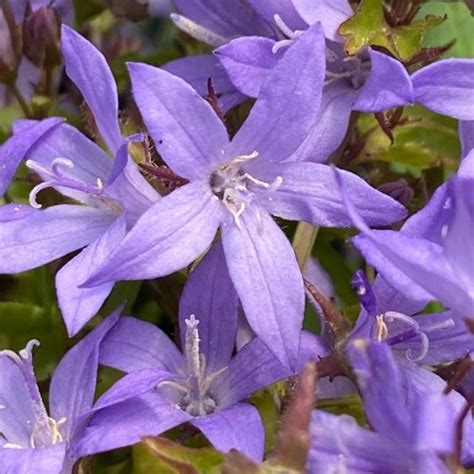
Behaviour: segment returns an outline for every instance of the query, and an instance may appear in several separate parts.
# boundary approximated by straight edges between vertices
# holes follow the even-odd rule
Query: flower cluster
[[[13,121],[12,134],[0,148],[0,273],[6,277],[41,268],[55,271],[55,294],[70,346],[46,384],[36,381],[32,355],[36,338],[17,353],[7,348],[0,351],[0,473],[68,474],[94,454],[134,445],[146,437],[156,437],[183,426],[194,435],[197,431],[219,452],[239,451],[257,471],[268,454],[271,429],[254,394],[271,393],[269,404],[279,413],[288,402],[275,383],[289,393],[308,363],[317,365],[316,405],[311,406],[303,466],[309,473],[447,473],[474,466],[473,402],[474,301],[474,59],[438,59],[442,48],[421,49],[408,61],[378,41],[368,42],[356,52],[349,49],[343,28],[362,15],[369,1],[358,2],[357,9],[346,0],[175,0],[174,24],[188,35],[213,48],[210,54],[188,55],[157,67],[145,62],[127,62],[131,94],[118,84],[104,54],[74,28],[72,1],[0,2],[0,93],[7,104],[17,99],[26,117]],[[392,183],[379,177],[397,172],[396,166],[368,172],[356,157],[370,142],[354,124],[364,116],[380,139],[393,141],[397,129],[417,122],[404,115],[415,103],[444,121],[459,120],[461,159],[436,189],[424,186],[425,204],[411,203],[414,192],[405,181]],[[350,239],[328,250],[360,264],[364,258],[366,271],[357,270],[351,280],[334,260],[333,268],[358,297],[358,316],[347,318],[327,273],[311,254],[317,229],[329,229]],[[146,282],[135,288],[177,312],[176,328],[147,316],[122,293],[127,281]],[[422,28],[413,20],[418,2],[379,2],[395,34],[403,35],[403,28]],[[138,2],[109,2],[115,14],[168,14],[169,4]],[[343,411],[324,410],[321,401],[351,401],[363,408],[364,417],[356,419]],[[89,127],[74,127],[66,118],[78,113],[72,97],[80,94]],[[114,383],[96,393],[100,367],[116,368]],[[172,274],[181,294],[175,300],[159,283]],[[62,75],[76,86],[68,99],[63,97]],[[18,198],[15,185],[27,181],[27,195]],[[49,99],[47,106],[38,106],[40,94]]]

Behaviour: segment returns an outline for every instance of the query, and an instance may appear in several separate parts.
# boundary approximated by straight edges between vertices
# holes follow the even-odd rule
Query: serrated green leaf
[[[421,49],[427,31],[437,26],[443,22],[444,18],[431,15],[407,25],[392,27],[385,20],[383,8],[383,0],[363,0],[359,5],[354,15],[339,26],[339,33],[346,41],[345,47],[347,54],[354,55],[360,52],[370,45],[382,47],[389,51],[402,61],[408,61]]]
[[[456,40],[455,44],[444,54],[444,57],[457,57],[474,58],[474,43],[473,39],[474,25],[474,18],[466,4],[463,2],[453,2],[431,1],[423,4],[417,18],[421,18],[428,14],[440,16],[447,15],[447,20],[443,24],[432,31],[427,32],[424,41],[424,46],[429,47],[434,47],[447,44],[454,39]]]

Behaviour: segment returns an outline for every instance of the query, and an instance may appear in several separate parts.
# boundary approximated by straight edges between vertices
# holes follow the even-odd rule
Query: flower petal
[[[210,77],[212,84],[217,94],[222,94],[235,91],[235,88],[230,80],[226,71],[222,66],[217,58],[212,54],[205,54],[201,55],[195,55],[177,59],[169,62],[163,65],[162,69],[176,76],[181,78],[191,85],[202,97],[208,95],[208,81]]]
[[[156,436],[193,418],[189,414],[175,407],[155,393],[148,393],[143,395],[103,409],[95,413],[91,421],[77,447],[75,454],[79,457],[130,445],[138,443],[143,436]]]
[[[149,132],[159,153],[177,175],[193,180],[202,177],[208,177],[214,167],[222,163],[225,159],[224,150],[229,142],[225,126],[211,107],[191,86],[181,79],[161,69],[144,64],[136,63],[128,64],[132,82],[133,94]]]
[[[159,201],[144,214],[112,255],[108,262],[92,275],[85,283],[88,287],[111,281],[153,278],[169,274],[188,265],[210,245],[222,218],[223,210],[220,203],[209,190],[207,184],[197,182],[183,186]]]
[[[97,287],[84,289],[77,286],[79,282],[83,281],[88,277],[92,270],[103,264],[125,235],[125,221],[123,217],[118,217],[104,233],[58,271],[56,275],[56,287],[59,306],[70,337],[76,335],[89,320],[96,314],[111,291],[114,283],[110,282]]]
[[[115,80],[103,54],[91,43],[72,29],[63,24],[62,29],[62,48],[66,69],[66,73],[79,89],[92,112],[101,135],[110,150],[115,153],[123,142],[118,120],[118,94]]]
[[[225,408],[230,407],[244,399],[259,390],[277,381],[287,377],[293,373],[287,367],[283,366],[275,356],[259,338],[254,338],[241,349],[234,357],[229,364],[225,372],[215,380],[213,386],[220,408]]]
[[[240,92],[250,97],[257,97],[263,84],[284,53],[281,49],[277,54],[272,51],[275,41],[268,38],[258,37],[253,36],[251,37],[243,37],[233,40],[214,51],[214,53],[219,59],[229,76],[231,81]]]
[[[120,370],[129,373],[145,369],[158,369],[176,372],[184,365],[183,356],[172,341],[159,329],[153,324],[130,317],[123,317],[117,323],[104,340],[101,347],[100,363]]]
[[[302,161],[307,161],[321,163],[326,162],[341,144],[347,132],[352,106],[356,92],[354,89],[341,81],[338,81],[325,87],[323,93],[320,111],[307,136],[300,145],[285,162]]]
[[[89,334],[69,350],[59,363],[52,377],[49,395],[50,411],[51,417],[57,420],[66,417],[67,439],[70,440],[75,431],[81,431],[77,421],[91,409],[94,398],[99,360],[99,348],[103,339],[116,322],[120,315],[121,307],[114,312]]]
[[[220,0],[175,0],[174,3],[179,13],[189,18],[225,38],[254,34],[259,34],[264,35],[270,31],[264,22],[255,14],[253,10],[239,0],[228,0],[224,3]]]
[[[66,175],[96,187],[98,178],[105,184],[108,176],[112,168],[113,162],[107,154],[98,146],[75,128],[65,123],[63,123],[48,132],[45,136],[28,151],[26,158],[34,161],[49,169],[51,168],[52,161],[58,157],[67,158],[73,162],[74,168],[70,170],[61,170]],[[22,134],[24,130],[32,130],[39,122],[28,121],[20,125]],[[61,187],[61,192],[65,191]]]
[[[43,448],[35,449],[0,449],[0,464],[2,468],[2,473],[9,474],[62,474],[66,455],[66,443],[60,443]]]
[[[474,103],[472,100],[474,89],[474,61],[471,59],[461,59],[453,58],[438,61],[423,68],[412,75],[413,87],[416,101],[428,108],[436,112],[453,117],[460,120],[474,120]]]
[[[462,149],[461,158],[463,158],[468,155],[471,150],[474,149],[474,120],[470,121],[459,121],[459,134],[461,142]]]
[[[303,20],[308,24],[311,25],[319,21],[322,24],[326,38],[336,41],[339,37],[337,31],[341,23],[354,14],[348,1],[344,0],[293,0],[294,7]]]
[[[0,147],[0,197],[2,197],[9,186],[22,159],[24,159],[28,152],[45,134],[59,125],[64,120],[59,118],[50,118],[34,124],[33,126],[14,135],[2,145]]]
[[[278,14],[287,26],[292,30],[305,29],[307,26],[295,9],[294,2],[291,0],[249,0],[249,2],[257,12],[265,18],[270,25],[275,26],[275,22],[274,18],[275,14]]]
[[[22,374],[20,367],[17,365],[8,357],[0,355],[0,372],[2,376],[0,380],[0,431],[9,442],[24,447],[30,446],[31,438],[31,420],[35,420],[35,407],[27,384]]]
[[[353,109],[365,112],[375,112],[384,111],[388,109],[413,103],[414,98],[412,84],[409,76],[403,64],[387,55],[370,49],[369,52],[371,63],[371,71],[364,85],[359,89]]]
[[[258,99],[249,116],[234,138],[231,144],[231,152],[233,156],[246,155],[256,150],[259,154],[258,162],[278,162],[287,158],[296,150],[308,133],[317,118],[320,106],[325,72],[325,45],[321,27],[318,23],[305,32],[286,52],[283,57],[274,68],[261,90]]]
[[[256,408],[248,404],[240,403],[224,410],[216,412],[206,416],[194,418],[191,423],[201,431],[216,449],[223,452],[227,452],[234,448],[255,461],[261,461],[263,457],[265,433],[259,413]]]
[[[147,181],[138,169],[137,165],[129,155],[127,143],[123,143],[116,155],[115,164],[122,160],[124,165],[120,170],[116,170],[117,176],[109,175],[109,179],[113,178],[112,182],[106,186],[105,194],[118,201],[123,205],[127,228],[131,228],[143,214],[146,211],[161,198],[161,197]]]
[[[0,230],[0,273],[17,273],[40,266],[87,245],[103,234],[116,217],[111,214],[107,213],[102,210],[80,205],[59,205],[42,210],[35,210],[22,219],[2,223]]]
[[[206,370],[210,373],[220,368],[228,363],[234,348],[236,336],[238,315],[238,298],[228,272],[223,249],[221,243],[217,241],[189,277],[183,290],[179,307],[179,321],[181,340],[181,347],[185,347],[186,321],[193,313],[199,321],[199,327],[200,349],[206,360]]]
[[[222,227],[224,249],[230,275],[241,301],[248,321],[251,327],[283,364],[294,368],[297,361],[304,307],[304,293],[302,277],[292,247],[281,230],[267,213],[257,207],[246,209],[241,217],[242,229],[230,221]]]
[[[267,175],[258,177],[270,182],[278,176],[282,177],[282,184],[275,192],[262,194],[259,203],[265,207],[269,213],[291,220],[303,220],[316,225],[328,227],[349,227],[353,225],[352,220],[347,211],[344,203],[338,194],[336,181],[331,167],[322,164],[298,162],[271,166],[267,168]],[[376,190],[355,174],[345,171],[339,171],[340,175],[348,189],[352,201],[366,221],[371,225],[386,225],[402,219],[406,214],[405,208],[398,202],[386,195]]]

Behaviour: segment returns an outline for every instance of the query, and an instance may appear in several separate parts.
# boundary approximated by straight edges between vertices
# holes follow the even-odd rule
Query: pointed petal
[[[225,160],[224,150],[228,143],[227,131],[224,125],[208,103],[188,84],[181,79],[163,70],[145,64],[135,63],[128,64],[132,82],[133,94],[149,132],[159,153],[171,168],[179,175],[192,180],[210,175],[211,170]]]
[[[239,0],[229,0],[224,3],[220,0],[175,0],[174,3],[179,13],[189,18],[219,35],[225,38],[253,34],[259,34],[263,36],[271,32],[265,23],[257,16],[253,10]]]
[[[427,240],[406,235],[402,232],[369,229],[356,210],[348,195],[339,171],[334,168],[343,200],[350,216],[354,223],[362,233],[353,239],[355,245],[371,265],[375,266],[389,284],[410,299],[416,300],[420,298],[423,289],[430,295],[447,306],[459,312],[465,316],[473,313],[473,300],[460,286],[457,278],[445,257],[441,246]]]
[[[75,128],[65,123],[63,123],[51,130],[37,143],[28,152],[26,157],[50,169],[53,160],[59,157],[67,158],[73,162],[74,168],[70,170],[64,170],[64,174],[91,185],[96,186],[98,177],[105,183],[114,163],[104,151]],[[22,133],[25,129],[32,130],[35,125],[27,125],[28,129],[22,125]],[[61,188],[61,192],[66,191]]]
[[[22,159],[24,159],[28,152],[37,142],[43,138],[45,134],[59,125],[64,120],[59,118],[49,118],[35,124],[30,128],[24,130],[12,136],[7,142],[0,146],[0,197],[2,197],[9,186]]]
[[[25,447],[30,445],[31,431],[30,422],[36,418],[35,410],[29,388],[22,374],[21,368],[8,357],[0,355],[0,372],[2,375],[0,381],[0,421],[0,431],[9,442],[15,444]]]
[[[211,54],[198,55],[181,58],[174,60],[163,65],[162,69],[176,76],[181,78],[191,85],[202,97],[208,95],[208,80],[211,78],[213,86],[217,94],[233,92],[235,88],[231,82],[225,70],[220,63],[218,58]]]
[[[111,225],[97,240],[92,243],[60,269],[56,276],[56,287],[59,305],[70,337],[76,335],[89,320],[96,314],[111,291],[114,283],[110,282],[97,287],[84,289],[76,286],[88,277],[92,270],[103,264],[125,235],[125,221],[123,216],[115,220]]]
[[[123,377],[98,399],[93,408],[94,412],[108,408],[153,391],[159,383],[165,380],[173,379],[174,375],[166,370],[156,369],[146,369],[128,374]]]
[[[297,148],[308,133],[317,117],[320,105],[326,64],[324,38],[319,23],[308,30],[285,52],[284,56],[274,68],[261,90],[257,101],[251,111],[249,116],[232,141],[231,148],[233,156],[245,155],[256,151],[260,154],[258,162],[279,162],[289,157]]]
[[[214,51],[214,53],[219,59],[228,74],[230,79],[237,89],[244,94],[251,97],[257,97],[263,84],[271,72],[283,55],[283,49],[276,53],[272,51],[275,41],[268,38],[258,37],[253,36],[251,37],[243,37],[233,40]]]
[[[62,25],[62,48],[66,69],[66,73],[79,89],[92,112],[97,126],[102,137],[111,151],[115,153],[123,142],[118,120],[118,94],[115,80],[104,56],[98,49],[82,36],[67,26]]]
[[[170,339],[157,327],[150,323],[129,317],[125,317],[120,319],[104,340],[101,347],[100,363],[120,370],[129,373],[145,369],[159,369],[176,373],[183,365],[184,361],[181,353]]]
[[[241,349],[230,362],[225,372],[214,382],[213,386],[220,409],[230,407],[246,398],[257,391],[275,382],[291,375],[292,373],[288,368],[283,366],[275,356],[265,345],[260,339],[254,338]]]
[[[220,368],[228,363],[234,348],[237,328],[238,304],[238,298],[229,275],[221,242],[217,242],[200,262],[198,266],[190,275],[183,290],[180,302],[179,315],[179,320],[181,340],[181,347],[185,347],[185,341],[186,327],[185,320],[194,314],[199,321],[200,350],[205,357],[207,371],[212,372]]]
[[[343,201],[338,195],[336,181],[331,167],[322,164],[298,162],[272,166],[267,168],[269,174],[262,178],[270,182],[278,176],[283,178],[282,184],[274,193],[264,193],[259,201],[270,213],[291,220],[303,220],[316,225],[328,227],[349,227],[353,225],[352,220],[347,211]],[[355,174],[345,171],[339,171],[340,175],[349,191],[352,202],[366,221],[371,225],[386,225],[402,219],[406,214],[405,208],[398,202],[386,195],[376,190]]]
[[[259,208],[251,208],[246,210],[242,216],[242,228],[237,227],[234,222],[229,222],[222,227],[224,249],[230,275],[241,301],[248,321],[254,331],[284,364],[294,368],[297,360],[304,306],[304,293],[302,277],[292,247],[283,233],[270,216]]]
[[[366,416],[374,430],[390,439],[397,440],[402,443],[409,438],[411,429],[410,414],[406,405],[404,390],[402,383],[403,377],[388,345],[359,339],[351,343],[347,350],[348,357],[355,374],[364,404]]]
[[[311,25],[319,21],[322,24],[326,38],[336,41],[339,37],[337,31],[341,23],[354,14],[348,1],[344,0],[293,0],[294,7],[303,20],[308,24]]]
[[[106,319],[96,328],[66,353],[57,367],[52,377],[49,395],[50,414],[56,421],[66,416],[67,422],[67,440],[78,429],[77,422],[83,415],[91,409],[95,392],[99,359],[99,348],[103,339],[119,318],[121,307]]]
[[[2,468],[2,473],[9,474],[59,474],[63,472],[63,466],[66,455],[66,443],[61,443],[38,449],[0,449],[0,464]]]
[[[207,415],[207,416],[194,418],[191,423],[201,431],[216,449],[223,452],[227,452],[232,449],[236,449],[245,455],[256,461],[261,461],[263,457],[265,433],[259,413],[256,408],[248,404],[240,403],[230,408]]]
[[[106,213],[102,210],[80,205],[58,205],[42,210],[36,210],[28,214],[25,218],[4,223],[0,226],[0,273],[17,273],[40,266],[87,245],[104,233],[116,216]]]
[[[222,217],[223,210],[220,203],[211,192],[206,184],[198,182],[183,186],[162,199],[147,211],[140,219],[105,265],[91,276],[86,283],[87,286],[94,286],[109,281],[126,279],[130,280],[152,278],[165,275],[185,267],[203,252],[211,243]]]
[[[360,111],[367,112],[375,112],[384,111],[388,109],[413,103],[414,98],[411,80],[403,64],[385,54],[370,49],[371,71],[365,83],[359,91],[353,108]]]
[[[404,456],[400,456],[401,446],[385,437],[361,427],[357,423],[352,417],[345,415],[338,416],[315,409],[312,414],[310,429],[311,433],[311,446],[307,464],[308,472],[327,473],[335,472],[370,473],[406,472],[411,468],[412,460],[404,451]]]
[[[189,414],[175,407],[155,393],[146,394],[100,410],[94,415],[76,449],[76,455],[79,457],[130,445],[138,443],[143,436],[156,436],[193,418]]]
[[[287,162],[298,161],[307,161],[321,163],[326,162],[341,144],[347,132],[349,121],[356,92],[353,88],[348,86],[340,81],[325,86],[323,94],[320,111],[318,116],[310,130],[307,136],[301,144],[288,159]]]
[[[413,87],[416,101],[428,108],[436,112],[453,117],[460,120],[474,120],[474,104],[472,97],[474,90],[474,61],[470,59],[461,59],[453,58],[438,61],[423,68],[412,75]]]

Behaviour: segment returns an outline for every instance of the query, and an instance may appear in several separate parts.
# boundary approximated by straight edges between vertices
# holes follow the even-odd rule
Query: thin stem
[[[27,118],[33,118],[33,115],[30,107],[23,96],[18,88],[15,83],[7,85],[19,103],[23,111],[23,112]]]

